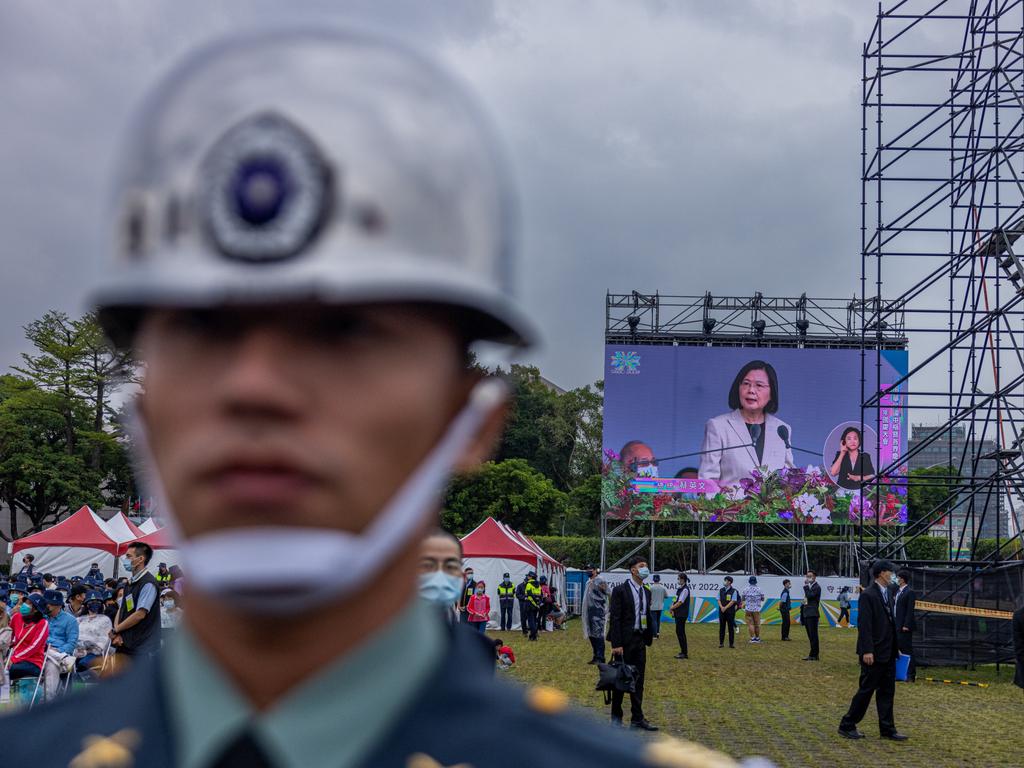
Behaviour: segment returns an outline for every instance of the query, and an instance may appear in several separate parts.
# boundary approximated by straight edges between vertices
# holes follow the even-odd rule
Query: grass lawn
[[[648,653],[645,689],[645,715],[665,733],[678,738],[696,741],[734,756],[764,755],[780,766],[841,766],[845,768],[892,765],[902,768],[943,768],[949,766],[1024,766],[1024,692],[1012,685],[1013,667],[1003,667],[999,676],[992,667],[975,671],[920,668],[916,684],[897,683],[895,710],[897,728],[912,738],[903,744],[880,740],[876,714],[873,703],[860,727],[868,738],[857,741],[844,740],[835,731],[857,687],[858,667],[854,653],[856,630],[820,628],[822,662],[803,662],[808,647],[802,626],[793,625],[792,642],[780,643],[778,626],[764,628],[762,645],[750,645],[745,630],[738,634],[736,650],[718,649],[717,624],[688,625],[689,660],[671,658],[678,650],[672,625],[668,623]],[[549,685],[565,691],[574,701],[602,719],[609,715],[601,694],[594,691],[597,671],[585,663],[592,654],[578,621],[572,621],[564,632],[544,633],[536,643],[527,643],[519,632],[489,633],[492,637],[502,637],[517,653],[517,665],[505,674],[524,683]],[[985,688],[922,682],[928,677],[991,683]]]

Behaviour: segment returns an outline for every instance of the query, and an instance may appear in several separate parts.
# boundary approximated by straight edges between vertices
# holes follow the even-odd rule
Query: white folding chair
[[[16,680],[11,680],[9,676],[9,671],[15,648],[13,645],[4,663],[3,670],[4,679],[13,697],[16,682],[19,693],[19,700],[21,697],[20,692],[25,680],[29,680],[33,676],[23,677]],[[28,708],[31,709],[34,705],[40,689],[42,680],[42,668],[35,678],[35,684]],[[44,666],[45,664],[45,655],[44,657]]]

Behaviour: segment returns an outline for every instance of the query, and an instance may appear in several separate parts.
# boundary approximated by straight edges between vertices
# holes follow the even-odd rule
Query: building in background
[[[962,474],[981,478],[992,477],[996,471],[996,462],[992,459],[980,459],[972,471],[971,464],[974,456],[983,456],[991,454],[998,448],[993,440],[968,440],[963,426],[955,426],[948,430],[926,425],[913,425],[908,447],[910,453],[909,470],[950,465],[952,455],[952,467],[963,466]],[[1006,538],[1008,534],[1007,498],[993,486],[990,494],[987,489],[971,498],[965,493],[961,494],[961,499],[945,524],[933,526],[932,535],[947,536],[952,530],[953,538],[958,539],[966,520],[973,514],[974,521],[973,534],[975,538],[996,538],[997,528],[1000,538]],[[971,542],[966,538],[962,547],[969,551]],[[931,442],[914,452],[922,443],[932,438]],[[970,557],[968,551],[961,554],[961,558]]]

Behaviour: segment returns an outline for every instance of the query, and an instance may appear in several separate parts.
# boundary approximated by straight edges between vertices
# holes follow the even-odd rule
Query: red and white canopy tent
[[[148,534],[157,530],[161,527],[153,517],[149,517],[142,523],[138,527],[142,534]]]
[[[119,543],[125,543],[133,541],[140,538],[146,534],[126,517],[123,512],[120,511],[109,519],[103,522],[104,528],[113,539]]]
[[[169,531],[166,527],[160,527],[138,538],[138,542],[147,544],[155,550],[148,569],[154,573],[158,570],[159,563],[163,562],[169,567],[180,564],[180,557]]]
[[[497,588],[504,573],[508,572],[513,583],[517,585],[523,580],[528,571],[535,571],[539,577],[546,576],[549,584],[557,587],[559,603],[565,607],[565,567],[545,552],[530,538],[489,516],[485,521],[462,539],[464,566],[473,568],[475,579],[486,583],[486,593],[491,599],[491,620],[488,626],[498,626],[500,618]],[[513,610],[513,625],[518,628],[520,621],[518,603]]]
[[[105,522],[87,506],[83,507],[64,520],[48,529],[14,541],[8,545],[8,552],[15,556],[34,555],[35,572],[40,573],[47,572],[59,576],[85,576],[92,562],[97,562],[105,576],[114,572],[114,560],[124,549],[125,545],[112,538]]]

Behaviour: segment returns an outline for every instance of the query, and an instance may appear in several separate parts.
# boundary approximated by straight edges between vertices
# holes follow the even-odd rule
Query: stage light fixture
[[[708,317],[703,319],[703,330],[705,335],[710,335],[718,321],[714,318]]]
[[[762,319],[758,319],[752,322],[752,328],[756,336],[760,337],[764,335],[764,333],[766,326],[766,322]]]
[[[809,328],[809,321],[805,318],[800,318],[796,320],[795,324],[800,336],[806,336],[807,332]]]

